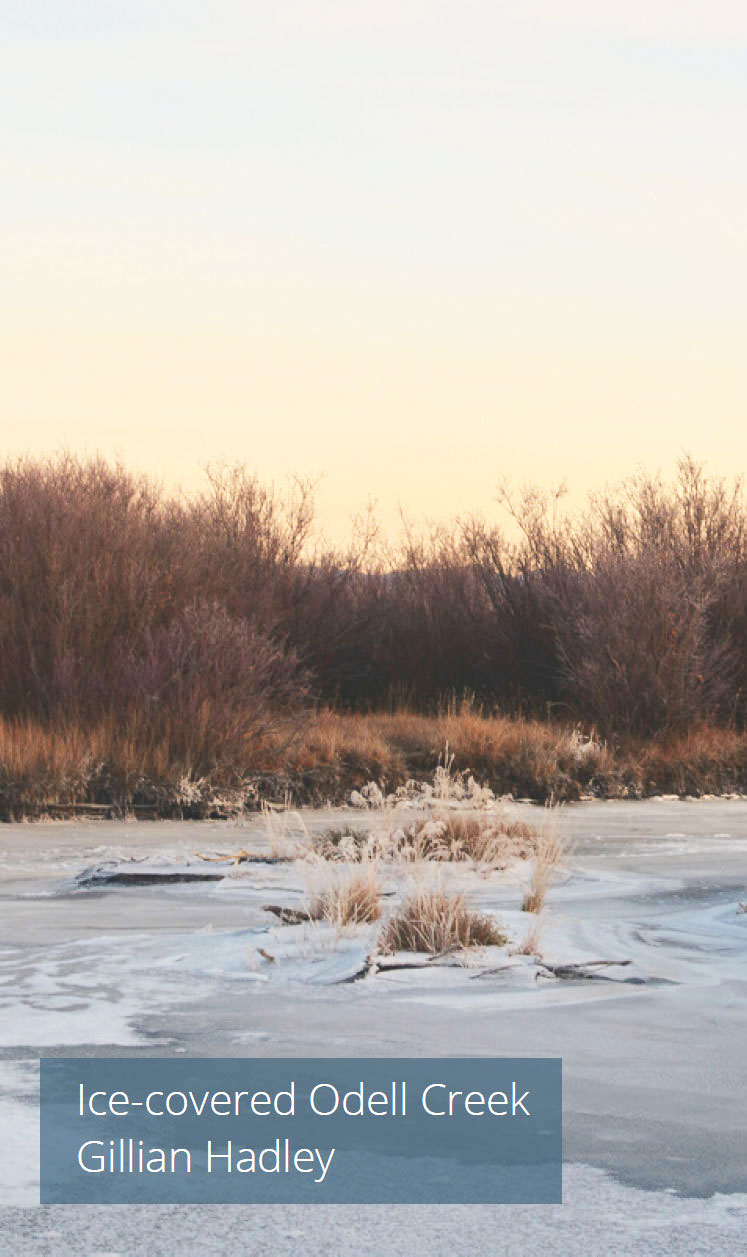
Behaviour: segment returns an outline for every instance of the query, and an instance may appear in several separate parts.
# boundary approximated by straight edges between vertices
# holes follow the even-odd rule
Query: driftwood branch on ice
[[[275,915],[283,924],[292,925],[307,923],[319,919],[306,910],[291,908],[273,904],[263,904],[262,909]]]

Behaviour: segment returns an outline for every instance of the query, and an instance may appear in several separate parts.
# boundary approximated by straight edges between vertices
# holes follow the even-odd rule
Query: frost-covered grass
[[[517,858],[525,859],[534,853],[538,831],[532,826],[507,814],[505,809],[485,813],[461,812],[435,808],[430,814],[418,816],[408,822],[399,815],[377,818],[368,829],[355,826],[332,828],[311,839],[313,852],[330,862],[375,859],[386,863],[427,861],[440,862],[468,862],[483,870],[502,868]]]
[[[318,712],[291,751],[292,772],[313,774],[330,782],[353,778],[350,787],[360,789],[360,782],[383,782],[385,795],[403,788],[409,780],[430,781],[433,765],[448,743],[455,770],[489,785],[497,797],[506,794],[538,800],[570,801],[585,796],[612,798],[647,797],[662,793],[684,795],[747,793],[747,734],[732,729],[698,726],[685,735],[654,739],[630,739],[618,743],[607,742],[573,724],[507,717],[464,705],[430,716],[405,709],[361,715],[324,710]]]
[[[525,822],[511,818],[504,814],[474,814],[440,810],[425,818],[420,818],[405,828],[396,830],[391,839],[394,851],[401,857],[414,860],[455,861],[469,860],[479,867],[493,868],[505,866],[512,858],[525,858],[533,849],[537,831]]]
[[[430,782],[410,781],[386,795],[374,781],[351,793],[350,803],[365,813],[367,822],[359,825],[333,826],[309,839],[312,852],[325,860],[354,862],[373,859],[390,863],[427,861],[446,862],[470,861],[475,867],[485,870],[504,867],[513,860],[527,857],[534,852],[538,833],[536,827],[519,818],[500,802],[489,787],[478,784],[473,776],[453,771],[453,758],[446,748]]]
[[[383,954],[410,951],[438,955],[455,949],[485,946],[504,946],[508,940],[497,920],[488,914],[476,912],[468,907],[464,894],[450,894],[440,888],[419,887],[407,895],[385,925],[379,941],[379,949]]]
[[[479,809],[490,798],[508,795],[540,801],[564,801],[586,796],[617,798],[670,794],[695,795],[747,793],[747,734],[728,729],[698,728],[685,737],[611,746],[572,727],[486,714],[467,708],[430,717],[405,710],[362,715],[321,710],[313,714],[291,742],[279,732],[251,741],[242,760],[229,767],[217,760],[199,770],[165,731],[158,732],[135,716],[125,723],[113,713],[87,728],[72,719],[48,725],[34,719],[0,719],[0,819],[63,813],[79,805],[110,805],[119,816],[139,808],[156,816],[185,818],[228,817],[269,803],[280,806],[355,802],[362,814],[401,801],[436,808],[445,802],[432,770],[448,743],[453,780],[460,779],[462,796]]]
[[[523,912],[538,913],[542,910],[554,873],[564,862],[566,855],[566,848],[556,825],[549,824],[538,834],[535,844],[529,885],[525,893],[522,905]]]
[[[321,884],[317,881],[317,886],[310,899],[310,915],[317,920],[322,920],[336,927],[364,924],[378,920],[381,915],[380,897],[375,864],[325,869],[325,876]]]
[[[517,955],[524,955],[532,957],[539,958],[541,954],[540,947],[544,922],[543,918],[537,915],[523,937],[512,950],[512,954]]]

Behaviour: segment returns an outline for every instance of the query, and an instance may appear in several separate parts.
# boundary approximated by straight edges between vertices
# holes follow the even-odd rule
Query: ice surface
[[[631,965],[601,970],[595,981],[561,981],[526,957],[491,948],[456,967],[451,960],[357,978],[373,948],[375,926],[336,931],[325,925],[283,926],[262,910],[265,902],[302,905],[308,882],[304,865],[201,865],[194,852],[269,847],[263,824],[67,822],[0,826],[0,1102],[4,1129],[13,1130],[13,1156],[0,1169],[0,1251],[23,1253],[231,1253],[244,1250],[247,1221],[241,1210],[36,1208],[36,1057],[42,1052],[189,1055],[563,1055],[565,1076],[566,1206],[556,1207],[333,1209],[254,1208],[251,1219],[252,1253],[298,1253],[318,1246],[331,1253],[624,1254],[733,1253],[744,1240],[747,1157],[745,1087],[747,915],[736,912],[747,882],[747,802],[714,800],[586,803],[565,808],[561,822],[574,847],[569,869],[551,887],[539,945],[548,965],[629,958]],[[515,944],[535,922],[520,910],[525,867],[489,876],[461,864],[434,870],[445,886],[465,891],[477,908],[498,913]],[[221,881],[83,887],[75,878],[86,867],[116,866],[135,857],[140,869],[224,871]],[[360,827],[372,813],[303,813],[308,833],[344,820]],[[399,881],[387,872],[388,891]]]
[[[666,1192],[646,1192],[620,1183],[598,1169],[576,1164],[567,1166],[564,1173],[564,1205],[556,1206],[272,1206],[166,1206],[5,1208],[2,1212],[4,1236],[14,1257],[56,1257],[60,1254],[83,1254],[94,1257],[228,1257],[249,1251],[253,1257],[297,1257],[301,1254],[322,1252],[330,1257],[517,1257],[734,1257],[744,1249],[747,1197],[717,1194],[709,1199],[683,1199]]]

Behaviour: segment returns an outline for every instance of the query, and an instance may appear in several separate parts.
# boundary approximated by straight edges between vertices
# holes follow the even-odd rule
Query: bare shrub
[[[277,615],[266,606],[273,593],[273,568],[300,561],[300,551],[288,537],[303,529],[297,518],[283,519],[281,507],[271,499],[251,515],[247,506],[238,545],[220,550],[213,535],[218,525],[194,503],[165,498],[157,484],[98,458],[88,460],[62,455],[50,461],[23,459],[0,466],[0,690],[4,714],[33,713],[47,719],[63,713],[85,721],[96,720],[113,706],[120,712],[136,702],[139,688],[150,694],[192,686],[201,668],[208,672],[202,691],[218,697],[213,683],[235,691],[237,666],[268,672],[285,646]],[[251,567],[254,573],[253,603],[236,596],[237,580]],[[288,653],[289,672],[297,668],[297,653]]]
[[[551,706],[561,698],[550,576],[555,584],[564,578],[566,566],[562,547],[552,529],[552,540],[548,537],[547,512],[551,510],[550,499],[533,492],[524,496],[520,504],[515,504],[503,490],[499,499],[518,522],[525,535],[519,543],[509,543],[498,528],[476,519],[466,524],[464,535],[467,553],[490,610],[482,640],[488,641],[494,680],[481,697],[525,715],[536,714],[546,715]]]
[[[378,941],[381,953],[404,951],[427,952],[436,955],[455,949],[485,946],[503,946],[508,939],[494,918],[469,909],[462,894],[451,895],[440,889],[419,888],[404,899],[396,913],[387,922]]]
[[[80,460],[66,454],[52,460],[20,459],[0,466],[0,690],[3,714],[49,718],[63,713],[84,720],[97,719],[108,706],[119,675],[117,663],[123,643],[137,640],[143,623],[149,623],[163,611],[163,574],[172,562],[174,536],[159,529],[161,502],[159,490],[150,481],[100,459]]]
[[[184,608],[169,625],[147,636],[140,655],[129,660],[133,701],[147,708],[143,719],[157,730],[167,730],[174,753],[184,761],[190,772],[208,772],[218,763],[231,763],[238,773],[245,772],[252,759],[252,748],[300,710],[308,688],[294,652],[277,646],[269,635],[247,620],[236,619],[217,603],[198,603]]]
[[[376,525],[370,510],[355,521],[349,544],[340,553],[318,537],[314,526],[314,485],[309,479],[293,478],[284,492],[262,484],[240,464],[209,467],[206,491],[182,503],[181,511],[195,587],[203,597],[219,601],[236,618],[248,617],[278,640],[287,641],[302,665],[313,671],[315,683],[328,700],[357,698],[367,669],[364,659],[378,628],[367,594],[375,565]]]
[[[448,696],[469,692],[489,701],[502,694],[503,658],[494,634],[490,604],[475,571],[461,526],[432,526],[418,531],[412,524],[404,520],[402,536],[386,553],[387,566],[368,587],[370,614],[376,625],[369,658],[370,679],[365,698],[376,707],[385,695],[390,703],[424,709],[431,708]]]
[[[566,694],[581,718],[594,722],[605,735],[625,738],[678,733],[701,721],[715,720],[728,709],[734,678],[734,660],[727,642],[708,628],[717,592],[683,574],[672,560],[645,554],[638,556],[606,556],[596,562],[593,572],[578,582],[572,605],[564,609],[557,622],[558,656]]]
[[[587,509],[576,516],[560,511],[560,496],[530,490],[516,497],[504,488],[500,499],[520,529],[520,541],[510,546],[484,525],[471,527],[470,551],[500,624],[520,623],[525,642],[543,642],[533,655],[524,692],[549,704],[561,704],[611,738],[667,736],[701,722],[743,719],[747,661],[747,515],[741,483],[709,478],[701,465],[684,456],[673,485],[642,473],[601,495],[591,495]]]

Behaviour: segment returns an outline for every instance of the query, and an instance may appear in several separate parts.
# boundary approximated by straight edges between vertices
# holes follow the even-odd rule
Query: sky
[[[346,534],[350,517],[374,499],[385,527],[394,526],[400,506],[411,517],[493,512],[498,480],[567,486],[576,497],[645,466],[668,474],[685,448],[720,474],[740,473],[747,463],[747,6],[721,0],[206,0],[3,0],[0,4],[0,258],[0,454],[100,451],[191,489],[206,463],[238,460],[277,485],[292,473],[319,478],[320,523],[335,540]]]

